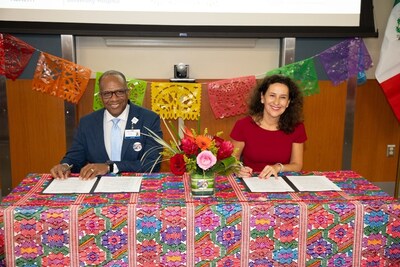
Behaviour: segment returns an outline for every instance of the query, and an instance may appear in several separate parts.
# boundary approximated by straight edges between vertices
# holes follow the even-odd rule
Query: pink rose
[[[210,168],[216,164],[217,160],[215,156],[210,152],[211,151],[205,150],[198,154],[196,161],[197,159],[197,164],[201,169],[206,170]]]

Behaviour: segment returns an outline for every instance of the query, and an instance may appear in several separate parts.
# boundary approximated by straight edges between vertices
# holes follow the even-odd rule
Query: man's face
[[[112,75],[103,78],[100,85],[100,93],[103,104],[105,108],[109,111],[112,116],[116,117],[120,115],[124,110],[126,106],[128,101],[129,91],[127,88],[127,86],[119,76],[112,76]]]

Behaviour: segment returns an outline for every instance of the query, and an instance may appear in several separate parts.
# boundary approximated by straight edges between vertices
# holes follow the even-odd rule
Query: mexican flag
[[[395,0],[394,5],[388,20],[384,38],[382,44],[379,62],[376,69],[375,75],[382,88],[385,95],[398,121],[400,122],[400,0]]]

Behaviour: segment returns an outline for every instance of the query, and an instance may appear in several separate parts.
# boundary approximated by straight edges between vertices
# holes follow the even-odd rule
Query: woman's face
[[[261,95],[261,101],[264,105],[264,116],[268,116],[272,118],[279,118],[284,112],[289,105],[290,102],[289,97],[289,89],[286,85],[279,83],[271,84],[264,95]]]

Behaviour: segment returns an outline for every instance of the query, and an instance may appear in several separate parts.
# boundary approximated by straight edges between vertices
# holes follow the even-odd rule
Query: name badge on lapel
[[[140,135],[141,135],[140,129],[129,129],[125,130],[125,138],[128,139],[140,139]]]
[[[131,129],[126,129],[125,132],[125,138],[128,139],[135,139],[139,140],[141,135],[140,129],[135,129],[135,126],[139,120],[138,118],[134,117],[133,117],[131,121],[132,125],[131,124]]]

